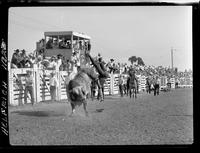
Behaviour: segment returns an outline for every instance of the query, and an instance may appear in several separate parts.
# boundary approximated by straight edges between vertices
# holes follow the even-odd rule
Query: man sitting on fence
[[[12,56],[11,63],[11,68],[19,68],[19,61],[20,63],[19,54],[19,49],[16,49],[13,54]]]

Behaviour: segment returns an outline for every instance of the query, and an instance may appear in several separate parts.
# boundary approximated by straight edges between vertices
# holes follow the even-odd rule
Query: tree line
[[[132,65],[137,62],[138,65],[143,66],[145,65],[143,59],[140,57],[132,56],[128,58],[128,61],[130,61]]]

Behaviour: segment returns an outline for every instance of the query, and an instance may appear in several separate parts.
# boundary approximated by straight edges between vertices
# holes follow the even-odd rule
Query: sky
[[[127,59],[131,56],[141,57],[146,65],[162,66],[167,67],[171,66],[171,50],[173,47],[173,59],[174,67],[177,67],[179,71],[183,71],[186,69],[192,69],[192,6],[109,6],[87,6],[83,7],[79,6],[80,7],[11,7],[9,10],[8,37],[8,57],[10,61],[14,49],[24,49],[32,53],[36,48],[36,42],[43,38],[44,38],[44,31],[73,31],[82,32],[90,36],[92,47],[91,53],[94,57],[100,52],[106,62],[107,61],[112,58],[117,62],[130,63]]]

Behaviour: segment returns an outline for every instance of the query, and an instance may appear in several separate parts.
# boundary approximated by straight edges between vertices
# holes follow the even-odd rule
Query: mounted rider
[[[101,98],[101,101],[105,100],[104,99],[104,89],[103,87],[105,86],[103,86],[105,82],[105,79],[109,77],[109,75],[105,68],[103,63],[102,58],[99,58],[97,62],[90,56],[89,52],[90,51],[86,52],[86,57],[88,57],[95,68],[95,69],[98,73],[98,77],[96,79],[96,76],[93,80],[95,79],[96,82],[99,89],[99,94]]]
[[[131,69],[128,71],[129,76],[127,80],[127,92],[129,92],[130,96],[129,94],[130,98],[132,94],[131,93],[131,89],[134,89],[135,91],[134,90],[135,94],[135,98],[138,91],[138,82],[137,78],[135,74],[135,70],[133,68],[129,68]]]
[[[136,81],[137,85],[138,84],[138,80],[135,74],[135,70],[133,68],[129,68],[131,69],[128,71],[129,77],[127,78],[131,80],[128,81]]]

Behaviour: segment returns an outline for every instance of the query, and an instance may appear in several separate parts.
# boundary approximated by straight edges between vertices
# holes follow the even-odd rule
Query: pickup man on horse
[[[127,80],[127,84],[130,98],[132,97],[132,93],[134,98],[134,92],[135,94],[135,98],[137,98],[137,92],[138,88],[137,90],[138,86],[138,81],[136,77],[135,72],[133,69],[129,70],[129,76]]]

